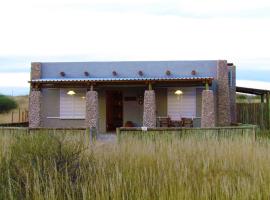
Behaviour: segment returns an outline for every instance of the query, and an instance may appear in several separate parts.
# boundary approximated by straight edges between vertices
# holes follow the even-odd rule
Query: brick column
[[[143,120],[143,126],[146,127],[156,127],[156,106],[155,91],[153,90],[146,90],[144,94],[144,103]]]
[[[215,127],[215,119],[214,102],[214,98],[213,91],[211,90],[203,90],[202,95],[202,103],[201,120],[201,126],[202,128]]]
[[[85,124],[87,128],[94,128],[98,129],[98,120],[99,116],[98,105],[98,93],[95,91],[87,91],[86,96],[86,113]]]
[[[39,128],[41,125],[41,91],[33,89],[30,91],[29,100],[29,127],[32,128]]]
[[[31,64],[31,80],[38,79],[42,78],[41,77],[41,63],[34,62],[32,63]]]
[[[217,107],[218,125],[221,126],[227,126],[231,124],[231,120],[230,101],[230,93],[229,86],[228,73],[228,69],[227,62],[223,60],[219,60],[221,61],[218,61],[217,72]]]
[[[230,103],[231,121],[232,123],[236,123],[237,119],[236,118],[236,68],[233,64],[233,66],[230,66],[229,69],[231,72],[231,79],[232,77],[231,84],[233,84],[229,87],[230,89]]]

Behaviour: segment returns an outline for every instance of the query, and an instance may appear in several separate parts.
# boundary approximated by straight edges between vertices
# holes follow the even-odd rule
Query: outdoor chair
[[[159,127],[170,127],[171,125],[171,121],[170,117],[158,117],[157,119]]]
[[[181,122],[182,120],[182,127],[193,127],[193,119],[191,118],[182,118]]]

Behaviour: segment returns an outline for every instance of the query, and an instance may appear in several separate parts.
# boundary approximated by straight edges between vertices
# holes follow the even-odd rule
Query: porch
[[[115,131],[117,127],[149,127],[164,126],[161,119],[167,118],[170,122],[167,126],[181,127],[186,125],[184,121],[188,122],[190,127],[211,127],[215,126],[214,99],[213,91],[208,89],[212,84],[213,78],[209,77],[179,78],[154,79],[119,80],[121,79],[99,80],[86,79],[80,80],[76,79],[39,79],[31,81],[31,91],[30,98],[33,105],[38,104],[42,105],[39,118],[41,127],[59,128],[64,127],[76,128],[85,127],[95,127],[101,132],[111,132]],[[54,109],[50,102],[54,101]]]

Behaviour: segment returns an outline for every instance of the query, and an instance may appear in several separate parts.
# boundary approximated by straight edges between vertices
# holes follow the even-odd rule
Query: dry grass
[[[0,123],[11,123],[12,113],[11,115],[12,111],[14,113],[14,117],[13,118],[14,122],[18,122],[19,120],[19,109],[21,112],[24,111],[28,110],[28,96],[16,96],[14,97],[10,97],[12,98],[17,102],[18,106],[18,108],[13,110],[8,113],[2,114],[0,114]]]
[[[139,138],[126,136],[116,143],[105,144],[97,142],[91,146],[81,134],[76,142],[62,135],[55,136],[40,134],[27,135],[19,137],[3,134],[0,138],[1,149],[0,156],[0,198],[7,199],[17,198],[36,199],[269,199],[270,195],[270,145],[269,140],[265,138],[254,141],[247,138],[244,139],[240,137],[228,139],[224,138],[200,138],[196,137],[176,138],[170,138],[160,136],[153,138]],[[81,152],[74,157],[68,157],[73,152]]]

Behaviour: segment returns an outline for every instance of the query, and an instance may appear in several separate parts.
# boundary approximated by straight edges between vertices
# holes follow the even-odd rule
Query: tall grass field
[[[19,133],[8,133],[2,132],[0,138],[0,199],[107,199],[217,199],[270,199],[270,143],[268,139],[257,137],[256,141],[246,138],[239,137],[235,138],[193,137],[167,137],[159,136],[154,138],[126,136],[115,142],[100,142],[90,143],[86,135],[74,133],[65,134],[41,132],[33,134]]]

